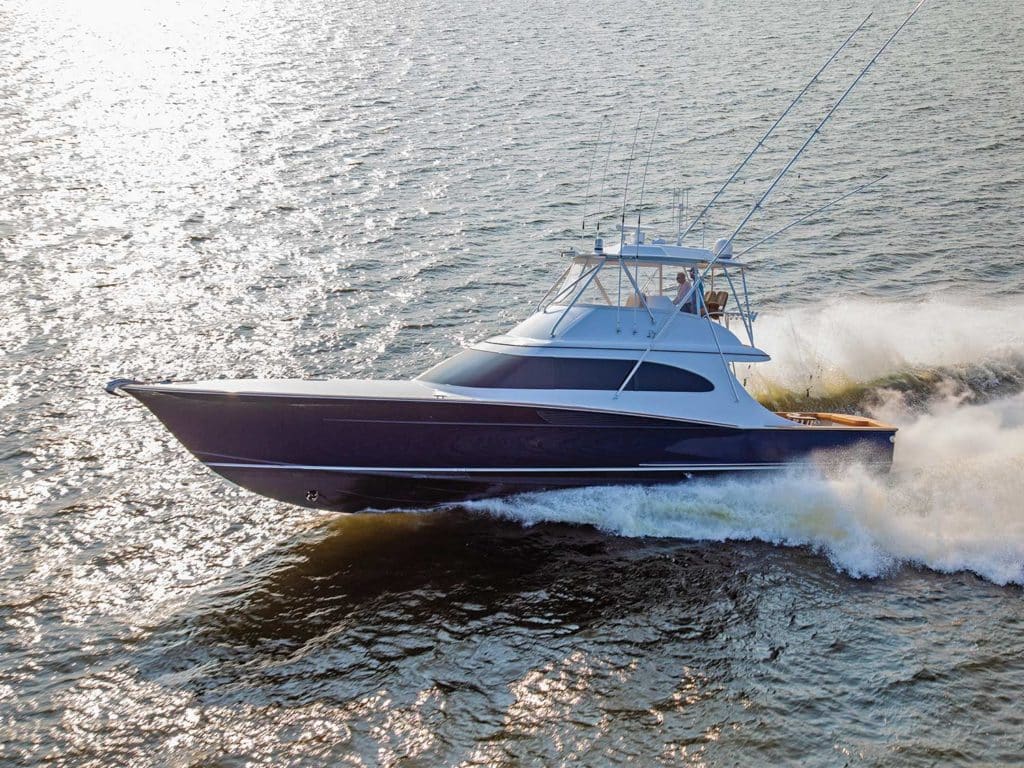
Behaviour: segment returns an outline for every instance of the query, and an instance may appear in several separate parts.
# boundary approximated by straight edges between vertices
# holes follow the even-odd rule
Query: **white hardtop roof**
[[[666,243],[653,242],[639,245],[628,243],[621,246],[621,255],[624,260],[636,260],[642,262],[659,264],[698,265],[706,264],[715,259],[714,253],[708,249],[682,246]],[[723,257],[715,261],[715,267],[746,269],[750,267],[730,258]],[[620,255],[620,244],[614,243],[605,248],[603,256],[607,259],[617,259]],[[602,256],[599,254],[589,256],[593,258]],[[579,254],[585,259],[587,254]]]

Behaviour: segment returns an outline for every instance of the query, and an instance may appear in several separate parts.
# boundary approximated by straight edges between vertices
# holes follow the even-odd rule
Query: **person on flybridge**
[[[679,271],[676,277],[678,287],[676,296],[673,300],[673,304],[679,304],[682,302],[681,310],[688,313],[696,314],[696,293],[691,291],[691,283],[687,274],[685,271]]]

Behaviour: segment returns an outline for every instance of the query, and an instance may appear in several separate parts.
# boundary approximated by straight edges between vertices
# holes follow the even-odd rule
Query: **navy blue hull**
[[[353,512],[371,509],[378,510],[415,508],[498,497],[524,492],[604,485],[671,483],[692,478],[696,472],[682,470],[643,472],[570,472],[537,474],[528,472],[488,473],[427,472],[374,474],[367,472],[257,467],[214,467],[216,472],[236,484],[264,496],[295,504]],[[716,474],[727,470],[705,470],[701,474]],[[773,466],[761,471],[778,468]]]
[[[439,400],[397,400],[204,393],[129,386],[124,389],[145,404],[192,453],[216,472],[245,488],[289,503],[348,511],[434,505],[543,489],[607,484],[672,482],[700,473],[775,469],[819,451],[847,449],[885,466],[891,462],[893,430],[810,427],[740,429],[657,418],[546,407]]]

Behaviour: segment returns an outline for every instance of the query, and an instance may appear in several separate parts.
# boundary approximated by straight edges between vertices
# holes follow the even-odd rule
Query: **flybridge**
[[[602,240],[597,237],[592,253],[581,253],[574,250],[563,252],[569,264],[537,306],[538,311],[562,315],[548,328],[549,337],[555,337],[573,307],[615,309],[615,333],[621,333],[626,326],[635,336],[640,330],[635,313],[643,313],[650,323],[642,335],[654,338],[660,328],[677,321],[676,314],[686,314],[728,327],[734,321],[742,322],[750,347],[754,347],[753,332],[754,314],[750,310],[746,279],[747,265],[733,259],[729,245],[719,241],[714,250],[673,244],[661,239],[645,242],[644,232],[638,228],[630,228],[632,243],[624,238],[606,249]],[[622,310],[631,310],[624,318]]]
[[[750,362],[769,359],[753,342],[753,321],[756,315],[750,310],[744,264],[724,258],[717,260],[712,251],[656,242],[642,245],[631,244],[611,248],[607,254],[599,247],[592,253],[565,252],[570,262],[540,303],[535,314],[511,334],[533,339],[565,340],[644,349],[648,352],[658,343],[658,348],[676,348],[722,355],[723,362],[739,360]],[[747,344],[743,344],[729,328],[735,322],[744,328]],[[673,333],[662,335],[671,326]]]

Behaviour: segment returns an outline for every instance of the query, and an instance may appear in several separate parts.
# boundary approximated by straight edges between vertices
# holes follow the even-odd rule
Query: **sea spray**
[[[763,402],[787,409],[819,403],[851,407],[872,399],[874,391],[887,386],[927,395],[942,379],[957,378],[970,390],[999,396],[1024,389],[1024,329],[1020,322],[1020,303],[990,302],[983,306],[962,304],[940,299],[917,302],[889,303],[855,299],[761,314],[755,326],[755,342],[772,354],[772,362],[738,367],[738,375],[748,389]]]

